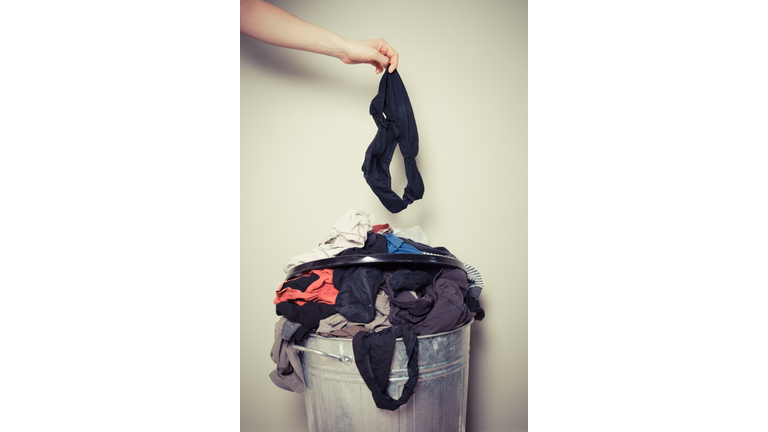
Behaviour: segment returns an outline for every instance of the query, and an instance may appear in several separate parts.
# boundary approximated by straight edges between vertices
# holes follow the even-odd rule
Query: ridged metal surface
[[[371,393],[360,376],[355,363],[347,364],[333,358],[306,352],[301,353],[306,383],[305,402],[310,432],[444,432],[465,431],[469,356],[470,322],[461,328],[452,331],[419,337],[419,378],[415,392],[408,402],[395,411],[380,409],[375,406]],[[396,344],[388,392],[394,398],[399,398],[407,378],[407,359],[403,342],[399,338]],[[335,355],[354,357],[352,339],[330,338],[313,335],[303,343],[305,347]]]

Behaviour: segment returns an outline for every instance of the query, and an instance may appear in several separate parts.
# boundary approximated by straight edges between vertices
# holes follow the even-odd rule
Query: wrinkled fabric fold
[[[294,256],[289,261],[284,264],[283,268],[286,274],[289,274],[294,267],[309,262],[336,256],[341,252],[346,249],[364,246],[367,238],[367,234],[373,225],[373,216],[363,211],[350,210],[336,222],[331,229],[331,235],[309,253]]]
[[[336,299],[335,310],[351,321],[362,323],[369,323],[376,317],[376,310],[375,305],[378,291],[383,280],[383,272],[380,268],[367,266],[352,267],[344,276]]]
[[[393,411],[408,402],[415,390],[419,375],[418,364],[418,340],[409,324],[391,327],[375,333],[359,332],[353,336],[353,349],[355,362],[362,379],[371,391],[375,404],[379,408]],[[408,362],[407,363],[408,379],[404,385],[402,393],[399,399],[392,398],[387,391],[397,337],[402,337]]]
[[[418,154],[418,132],[411,104],[403,82],[397,70],[391,73],[384,73],[380,82],[378,93],[371,102],[370,112],[378,128],[376,135],[366,151],[364,163],[362,169],[366,181],[387,210],[393,213],[398,213],[414,201],[422,198],[424,193],[424,185],[415,159]],[[404,161],[407,184],[401,199],[391,188],[391,177],[389,169],[395,149],[399,145]]]
[[[385,272],[382,287],[390,298],[390,321],[393,325],[406,324],[412,325],[414,333],[418,335],[426,335],[451,330],[465,324],[471,320],[472,316],[464,301],[467,290],[467,281],[466,274],[462,269],[443,268],[437,275],[431,283],[424,286],[424,275],[404,269],[399,269],[393,272]],[[418,290],[421,294],[413,295],[414,290]]]
[[[269,375],[270,378],[275,385],[282,389],[298,393],[303,393],[306,389],[302,364],[301,359],[298,354],[291,347],[294,343],[293,339],[286,340],[282,338],[283,326],[288,322],[285,317],[281,317],[275,325],[275,339],[270,356],[272,360],[276,365],[276,369],[272,370]]]

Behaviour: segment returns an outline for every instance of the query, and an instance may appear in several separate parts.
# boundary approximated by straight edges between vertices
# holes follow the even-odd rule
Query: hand
[[[240,24],[242,33],[261,41],[272,45],[312,52],[339,58],[346,64],[370,64],[374,66],[377,74],[381,73],[388,65],[390,74],[398,67],[398,53],[383,39],[354,40],[342,37],[330,31],[306,22],[276,6],[261,0],[241,0]]]
[[[380,38],[376,39],[358,40],[347,39],[343,51],[338,57],[346,64],[372,64],[376,69],[376,74],[380,73],[389,65],[388,73],[392,73],[398,67],[399,54],[384,40]]]

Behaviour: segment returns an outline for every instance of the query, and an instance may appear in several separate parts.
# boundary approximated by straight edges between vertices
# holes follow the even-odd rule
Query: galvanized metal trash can
[[[370,391],[361,377],[354,362],[352,339],[323,337],[318,335],[311,335],[302,346],[295,345],[296,349],[302,351],[302,363],[306,384],[305,399],[309,432],[464,432],[466,428],[466,415],[471,321],[462,327],[446,332],[418,337],[419,349],[419,378],[413,396],[395,412],[377,408]],[[407,358],[402,338],[397,338],[388,391],[390,396],[396,399],[402,394],[403,386],[408,379]]]

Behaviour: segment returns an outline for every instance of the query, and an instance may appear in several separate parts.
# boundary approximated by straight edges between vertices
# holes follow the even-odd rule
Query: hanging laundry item
[[[392,213],[398,213],[414,201],[422,198],[424,191],[424,185],[415,160],[418,153],[418,133],[412,108],[404,85],[397,70],[391,73],[385,72],[380,82],[378,93],[371,102],[370,113],[379,129],[366,151],[364,163],[362,169],[366,181],[385,207]],[[407,183],[402,200],[392,189],[389,168],[396,147],[398,143],[404,160]]]
[[[474,314],[477,321],[481,321],[485,315],[484,309],[480,306],[479,297],[483,288],[483,282],[479,271],[469,264],[465,263],[464,265],[469,285],[465,300],[466,303],[471,312]]]
[[[276,369],[270,372],[269,376],[275,385],[282,389],[298,393],[302,393],[306,390],[302,364],[300,356],[291,347],[294,343],[293,339],[285,339],[282,337],[283,331],[283,326],[290,322],[285,317],[281,317],[275,325],[275,340],[270,355],[272,360],[276,365]]]
[[[353,349],[355,362],[362,379],[371,391],[375,403],[378,408],[394,411],[407,402],[414,393],[419,376],[418,361],[418,341],[410,325],[401,325],[387,328],[378,332],[359,332],[353,336]],[[393,399],[387,391],[397,337],[402,337],[404,342],[406,355],[408,359],[407,365],[408,379],[404,385],[402,393],[399,399]]]

